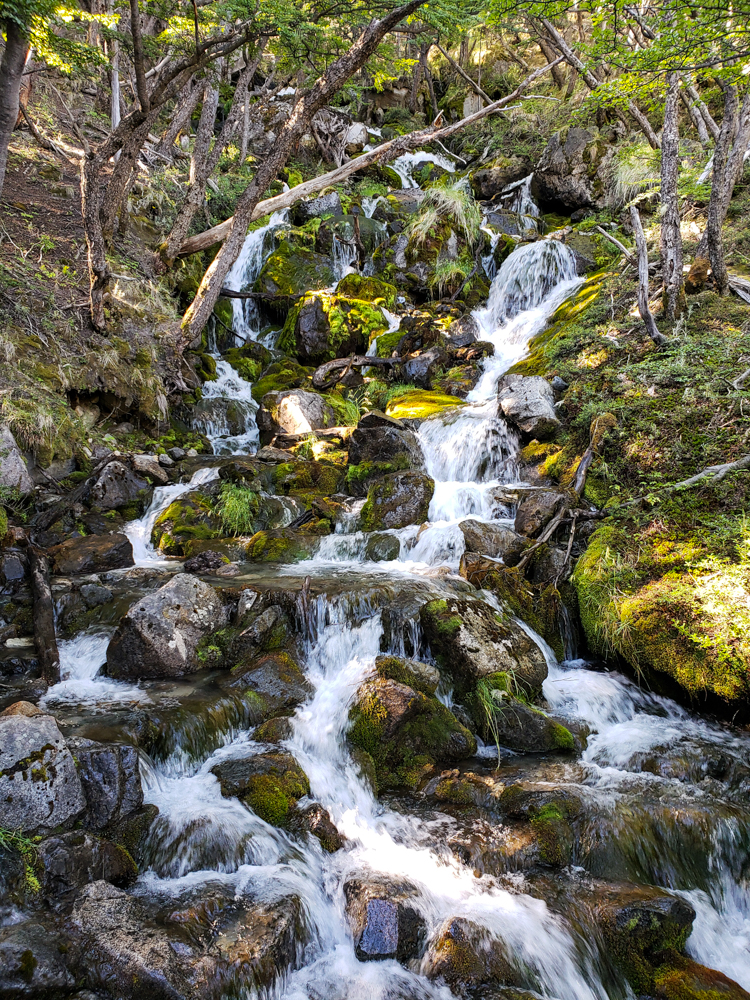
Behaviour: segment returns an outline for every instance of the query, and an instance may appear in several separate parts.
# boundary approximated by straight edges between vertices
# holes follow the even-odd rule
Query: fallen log
[[[60,682],[60,661],[55,629],[54,608],[51,590],[48,559],[41,549],[32,544],[28,548],[28,554],[33,598],[34,640],[42,677],[48,686]]]
[[[251,223],[265,216],[289,207],[302,199],[343,181],[352,174],[379,162],[388,162],[407,152],[446,138],[498,111],[518,98],[529,85],[548,72],[566,57],[561,55],[558,59],[534,71],[510,94],[452,125],[439,129],[432,127],[390,140],[329,172],[305,182],[277,196],[258,202],[250,219]],[[178,250],[177,256],[181,257],[205,250],[226,239],[232,227],[233,217],[204,232],[187,239]]]
[[[354,367],[387,367],[401,363],[404,359],[400,357],[394,358],[383,358],[363,356],[352,356],[348,358],[337,359],[322,365],[314,372],[312,379],[313,387],[319,390],[324,390],[330,388],[338,382],[341,376],[336,375],[332,380],[330,374],[342,371],[346,373]]]
[[[306,293],[293,295],[275,294],[264,292],[242,291],[237,291],[225,288],[221,288],[220,297],[231,299],[258,299],[266,301],[277,301],[281,299],[296,301],[304,297]]]

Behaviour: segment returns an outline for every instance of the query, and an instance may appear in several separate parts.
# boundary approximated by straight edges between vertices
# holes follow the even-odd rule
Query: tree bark
[[[230,231],[222,247],[205,274],[195,298],[182,318],[181,346],[186,346],[198,339],[214,308],[225,279],[243,244],[253,213],[265,190],[285,164],[293,148],[308,128],[313,117],[360,67],[373,55],[383,37],[404,18],[422,6],[423,0],[410,0],[381,19],[371,21],[349,51],[338,58],[319,78],[309,92],[298,99],[289,118],[283,126],[269,155],[260,165],[253,180],[239,198]]]
[[[638,253],[638,269],[639,283],[637,295],[639,312],[649,335],[655,345],[662,346],[667,343],[667,339],[659,332],[649,306],[649,271],[647,246],[641,223],[639,212],[635,206],[631,205],[630,210],[631,220]]]
[[[677,185],[678,179],[679,153],[678,111],[679,105],[680,81],[678,72],[670,72],[667,76],[667,92],[661,154],[661,258],[663,281],[663,296],[664,312],[667,319],[672,321],[678,318],[684,306],[683,255]]]
[[[344,180],[352,174],[378,162],[388,162],[407,152],[454,135],[462,129],[495,113],[514,101],[530,85],[550,70],[550,63],[533,72],[511,93],[474,114],[441,129],[430,128],[388,141],[336,169],[302,184],[280,195],[258,202],[251,215],[249,222],[251,223],[264,216],[291,206],[299,200]],[[232,229],[234,216],[212,228],[186,240],[179,250],[178,256],[185,256],[205,250],[226,239]],[[558,62],[562,62],[563,56],[559,56]]]
[[[45,554],[31,543],[28,549],[33,599],[34,639],[42,677],[48,686],[60,682],[60,662],[55,630],[54,607],[51,591],[48,559]]]
[[[702,115],[693,103],[685,90],[680,90],[680,97],[698,133],[700,143],[705,149],[710,143],[710,138],[705,121]]]
[[[729,279],[724,259],[722,229],[731,194],[727,198],[727,185],[730,162],[730,147],[737,124],[737,107],[738,101],[737,90],[735,86],[724,85],[724,116],[714,152],[712,190],[709,204],[706,231],[707,250],[716,289],[723,295],[727,288]]]
[[[492,99],[486,93],[472,78],[469,74],[465,72],[461,67],[448,53],[441,45],[435,44],[438,49],[462,78],[471,86],[473,90],[489,104],[493,104]]]
[[[423,73],[427,84],[433,115],[433,119],[437,119],[440,112],[434,88],[434,82],[429,65],[429,54],[432,47],[432,42],[423,46],[421,56],[423,67]]]
[[[545,38],[539,37],[538,44],[543,56],[549,64],[557,57],[555,51]],[[566,77],[562,68],[558,64],[552,71],[553,80],[558,89],[562,90],[566,85]]]
[[[9,143],[19,115],[19,97],[23,71],[29,49],[28,40],[14,21],[10,20],[5,22],[6,40],[5,48],[0,66],[0,196],[2,192],[7,165]]]
[[[410,98],[409,109],[412,115],[416,114],[418,107],[418,103],[419,89],[421,85],[423,67],[421,58],[418,58],[413,69],[412,85]]]
[[[714,141],[718,141],[720,130],[718,125],[711,115],[709,110],[692,84],[687,84],[686,89],[687,93],[700,113],[703,119],[707,129]]]
[[[194,185],[199,171],[207,158],[214,133],[219,97],[218,89],[214,86],[212,80],[207,80],[204,90],[202,108],[190,163],[189,176],[189,185]]]
[[[162,155],[170,155],[176,138],[189,122],[202,94],[202,88],[191,79],[177,96],[175,112],[171,122],[156,148],[156,152]]]

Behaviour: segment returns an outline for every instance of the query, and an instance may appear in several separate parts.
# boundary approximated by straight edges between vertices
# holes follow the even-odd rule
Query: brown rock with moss
[[[223,689],[236,693],[242,693],[246,699],[252,699],[259,713],[265,717],[291,712],[308,697],[312,689],[299,666],[288,652],[281,650],[237,664],[220,683]],[[257,739],[265,738],[258,734]]]
[[[491,937],[487,929],[466,918],[453,917],[446,920],[430,944],[423,963],[424,974],[431,980],[443,979],[451,988],[464,988],[494,982],[511,985],[515,982],[519,984],[520,975],[514,968],[501,942]]]
[[[428,519],[430,503],[434,492],[435,484],[430,477],[415,471],[389,473],[376,481],[369,487],[367,499],[361,513],[361,523],[365,531],[402,528],[411,525],[424,523]]]
[[[48,551],[52,564],[53,572],[58,575],[72,575],[96,573],[133,566],[134,562],[132,546],[129,538],[125,534],[116,533],[112,534],[95,535],[79,538],[73,538],[52,547]]]
[[[256,754],[246,758],[225,760],[215,765],[210,771],[219,779],[223,796],[241,798],[264,820],[274,826],[285,826],[298,799],[309,793],[310,788],[307,776],[290,753],[281,750],[271,753]]]

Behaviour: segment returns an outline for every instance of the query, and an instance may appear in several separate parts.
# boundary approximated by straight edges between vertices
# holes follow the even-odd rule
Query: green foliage
[[[19,831],[13,831],[0,826],[0,849],[16,853],[21,857],[24,866],[25,886],[28,892],[35,895],[42,890],[36,873],[37,857],[37,848],[34,842]]]
[[[216,512],[227,535],[234,537],[247,534],[252,534],[254,530],[254,522],[258,514],[260,503],[258,494],[240,485],[229,482],[224,482],[216,506]]]

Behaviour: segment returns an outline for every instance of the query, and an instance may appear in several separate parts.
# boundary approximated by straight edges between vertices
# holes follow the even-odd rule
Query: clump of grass
[[[216,511],[221,521],[223,530],[231,537],[235,537],[245,534],[250,534],[254,532],[254,522],[258,514],[260,504],[258,495],[253,491],[233,483],[223,483],[216,507]]]
[[[433,289],[437,289],[440,297],[457,292],[463,285],[471,272],[473,264],[462,257],[453,260],[446,258],[438,259],[430,279],[430,284]]]
[[[21,857],[24,867],[24,874],[26,890],[34,895],[41,891],[41,886],[36,873],[37,851],[36,846],[33,841],[26,837],[19,831],[13,831],[0,826],[0,849],[16,853]]]
[[[661,155],[659,150],[654,150],[645,139],[619,146],[614,156],[614,183],[613,190],[616,203],[621,206],[626,204],[638,195],[660,188]]]
[[[443,187],[434,187],[428,190],[420,208],[420,213],[410,227],[410,237],[418,244],[424,244],[431,236],[440,221],[447,220],[456,228],[461,231],[469,243],[474,243],[479,235],[482,219],[481,210],[474,199],[470,189],[463,180],[455,184]]]

